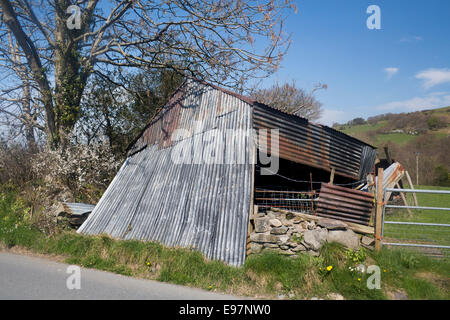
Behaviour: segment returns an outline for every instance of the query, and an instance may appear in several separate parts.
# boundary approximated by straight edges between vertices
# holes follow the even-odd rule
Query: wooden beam
[[[378,252],[381,248],[381,238],[382,216],[382,209],[384,204],[383,201],[384,201],[383,196],[383,168],[379,168],[378,170],[377,183],[377,187],[376,208],[375,231],[375,248]]]
[[[408,172],[409,171],[405,171],[405,175],[407,179],[408,183],[410,187],[410,189],[414,189],[414,187],[410,176]],[[419,206],[417,199],[416,193],[414,191],[413,195],[413,199],[414,199],[415,206]]]
[[[408,205],[404,192],[399,191],[400,195],[405,206],[409,206]],[[412,213],[410,209],[408,208],[406,208],[408,213],[408,216],[411,217],[412,215]],[[396,182],[396,187],[399,189],[401,189],[399,184],[397,183]]]
[[[334,166],[331,171],[330,177],[330,181],[329,184],[332,185],[334,180],[335,170]]]
[[[271,211],[287,214],[285,213],[289,213],[297,217],[303,218],[304,219],[318,222],[324,219],[328,219],[335,220],[337,219],[323,217],[297,212],[275,208],[270,208],[270,212]],[[361,225],[356,223],[345,221],[341,221],[347,224],[348,228],[356,232],[365,234],[369,234],[373,235],[374,233],[374,228],[369,226]]]

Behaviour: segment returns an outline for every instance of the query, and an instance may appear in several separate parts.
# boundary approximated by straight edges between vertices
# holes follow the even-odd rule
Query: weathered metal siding
[[[88,204],[82,203],[75,203],[63,202],[62,205],[65,211],[69,214],[79,216],[90,213],[94,209],[95,205]]]
[[[339,175],[357,180],[364,179],[371,169],[373,165],[376,155],[374,148],[360,141],[345,134],[328,127],[312,123],[305,119],[279,111],[267,106],[256,103],[254,109],[254,127],[257,129],[279,129],[279,157],[329,171],[334,168],[337,175]]]
[[[357,190],[346,188],[340,186],[330,185],[322,183],[319,195],[319,199],[317,202],[317,215],[325,217],[367,225],[369,224],[371,212],[373,206],[374,194]]]
[[[245,261],[248,220],[250,207],[252,159],[252,139],[245,134],[251,134],[251,107],[241,99],[209,86],[189,81],[174,102],[168,105],[139,138],[126,161],[87,220],[77,232],[89,234],[106,233],[119,239],[136,239],[158,241],[169,246],[195,247],[211,259],[219,259],[233,265],[240,265]],[[224,153],[232,150],[242,156],[245,162],[236,164],[198,164],[176,163],[171,159],[172,151],[182,143],[186,145],[192,143],[191,155],[204,151],[207,145],[211,146],[210,138],[215,129],[224,134],[226,129],[245,129],[239,131],[234,144],[221,143]],[[181,139],[173,139],[173,133],[176,128],[187,129],[188,135]],[[194,128],[195,121],[202,121],[202,128]]]

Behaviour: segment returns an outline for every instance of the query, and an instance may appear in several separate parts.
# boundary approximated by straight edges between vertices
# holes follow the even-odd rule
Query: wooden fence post
[[[378,168],[377,185],[376,208],[375,232],[375,248],[378,252],[381,248],[381,236],[382,220],[382,216],[383,200],[383,168]]]

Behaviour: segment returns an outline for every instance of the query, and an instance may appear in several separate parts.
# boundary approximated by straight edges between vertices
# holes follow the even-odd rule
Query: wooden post
[[[333,167],[331,171],[330,178],[330,180],[329,185],[333,185],[335,172],[335,168]]]
[[[377,184],[376,207],[375,233],[375,248],[378,252],[381,248],[381,235],[382,219],[383,199],[383,168],[378,168]]]
[[[410,189],[414,189],[414,187],[410,176],[408,172],[409,171],[405,171],[405,173],[408,183],[410,187]],[[413,199],[414,199],[415,206],[418,206],[418,203],[416,194],[414,191],[413,195]]]

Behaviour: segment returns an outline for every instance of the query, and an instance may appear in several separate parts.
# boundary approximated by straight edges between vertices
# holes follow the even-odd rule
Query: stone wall
[[[310,254],[315,256],[319,255],[319,250],[325,242],[337,242],[356,251],[361,245],[372,250],[374,242],[373,237],[354,232],[346,223],[338,220],[323,218],[315,216],[310,218],[303,214],[297,214],[293,212],[281,212],[277,211],[269,211],[256,214],[252,220],[254,228],[250,235],[250,253],[260,253],[263,251],[274,251],[284,255],[295,257],[302,253]]]

